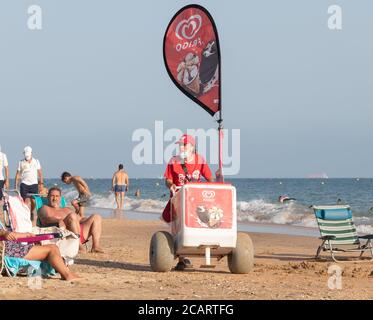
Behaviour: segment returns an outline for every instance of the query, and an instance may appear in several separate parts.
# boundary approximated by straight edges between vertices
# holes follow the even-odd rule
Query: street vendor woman
[[[195,145],[195,140],[193,136],[185,134],[183,134],[180,139],[176,142],[179,146],[179,155],[172,157],[168,164],[164,174],[166,186],[170,189],[171,195],[175,193],[178,187],[180,187],[189,182],[201,182],[201,177],[210,182],[214,181],[210,168],[203,157],[196,152]],[[192,267],[191,263],[188,259],[180,258],[175,270],[182,270],[189,267]],[[163,214],[163,218],[170,223],[169,210],[169,202]],[[215,174],[218,181],[220,177],[219,169]],[[164,218],[168,215],[169,218]]]

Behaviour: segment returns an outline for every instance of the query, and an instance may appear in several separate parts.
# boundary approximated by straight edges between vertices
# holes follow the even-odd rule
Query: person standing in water
[[[134,195],[136,196],[134,197],[140,198],[141,196],[141,192],[139,188],[137,189],[136,190]]]
[[[91,193],[89,188],[86,182],[79,176],[73,176],[68,172],[63,172],[62,176],[61,174],[61,179],[63,183],[68,184],[68,185],[72,183],[75,187],[79,194],[78,198],[74,199],[71,203],[75,210],[78,215],[82,218],[84,218],[84,213],[85,209],[84,208],[89,206],[90,204]]]
[[[128,174],[124,171],[123,166],[123,164],[119,164],[118,169],[114,174],[112,180],[112,189],[115,193],[115,198],[117,206],[117,209],[123,209],[124,203],[125,192],[129,191],[128,190],[129,182]]]

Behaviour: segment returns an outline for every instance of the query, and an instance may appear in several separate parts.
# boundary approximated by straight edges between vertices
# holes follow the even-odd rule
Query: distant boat
[[[326,173],[315,173],[307,175],[307,178],[312,179],[328,179],[328,177]]]

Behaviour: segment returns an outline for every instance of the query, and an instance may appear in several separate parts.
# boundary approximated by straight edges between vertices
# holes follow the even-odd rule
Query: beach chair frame
[[[0,216],[0,229],[9,230],[14,230],[12,220],[9,213],[8,193],[5,193],[3,198],[4,202],[3,209]],[[1,251],[0,272],[0,276],[4,274],[4,271],[10,277],[12,277],[23,274],[27,274],[23,268],[17,273],[12,275],[12,272],[8,268],[6,261],[5,250],[5,241],[1,241]],[[39,265],[39,268],[42,267],[43,261],[36,261],[28,260]],[[12,259],[20,262],[25,261],[23,258],[12,258]],[[7,190],[7,192],[13,192],[20,196],[18,190]],[[55,233],[55,237],[59,238],[62,236]],[[36,241],[31,239],[26,242],[34,242]],[[48,262],[43,262],[46,263]]]
[[[348,260],[341,260],[336,258],[335,253],[359,253],[357,262],[367,261],[362,259],[362,257],[366,251],[370,251],[370,258],[368,261],[373,261],[373,236],[372,234],[361,236],[357,236],[355,225],[352,218],[352,213],[350,207],[347,205],[330,205],[328,206],[312,206],[315,214],[321,236],[319,238],[322,242],[320,246],[317,249],[315,257],[316,260],[320,259],[320,255],[322,251],[329,251],[332,260],[338,263],[343,262],[348,262]],[[334,236],[333,234],[325,235],[325,230],[323,224],[323,222],[346,224],[348,225],[344,231],[351,234],[350,240],[345,243],[337,244],[341,239],[336,230]],[[346,211],[346,217],[327,219],[320,218],[320,210],[327,210],[331,212],[334,210]],[[334,231],[329,231],[327,232],[331,233]],[[367,240],[364,243],[363,240]],[[349,245],[349,248],[345,247]]]

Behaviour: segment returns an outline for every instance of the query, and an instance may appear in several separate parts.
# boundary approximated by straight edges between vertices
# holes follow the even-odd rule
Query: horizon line
[[[340,179],[373,179],[373,177],[330,177],[326,178],[318,177],[313,178],[307,177],[233,177],[227,176],[224,178],[231,179],[279,179],[277,180],[284,179],[300,179],[317,180],[321,180]],[[164,180],[164,178],[162,177],[129,177],[129,179],[153,179]],[[111,177],[81,177],[84,179],[93,179],[110,180],[113,178]],[[61,179],[60,177],[44,177],[44,179],[62,180]],[[14,178],[9,179],[14,181]]]

